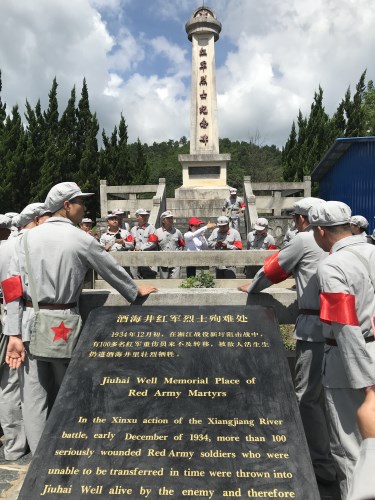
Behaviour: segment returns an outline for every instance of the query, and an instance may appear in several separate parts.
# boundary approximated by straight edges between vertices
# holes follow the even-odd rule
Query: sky
[[[16,103],[24,113],[26,98],[33,107],[40,97],[43,109],[48,105],[48,94],[55,76],[58,83],[59,113],[63,113],[73,85],[79,98],[84,76],[88,86],[91,109],[97,113],[100,127],[110,134],[123,113],[128,126],[129,142],[153,143],[189,137],[190,105],[191,45],[187,38],[185,25],[195,8],[203,4],[202,0],[0,0],[0,69],[2,73],[2,101],[6,102],[8,113]],[[353,92],[362,72],[367,69],[367,80],[375,78],[375,10],[370,0],[206,0],[206,5],[213,9],[222,26],[220,38],[215,47],[219,136],[281,147],[285,144],[298,111],[308,115],[315,91],[320,84],[324,91],[324,103],[327,113],[333,114],[350,84]]]

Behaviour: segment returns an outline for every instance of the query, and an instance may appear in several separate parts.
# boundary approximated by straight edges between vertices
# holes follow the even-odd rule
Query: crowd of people
[[[52,187],[44,203],[31,203],[19,214],[0,215],[0,277],[2,293],[2,324],[6,363],[0,367],[0,421],[4,434],[5,460],[17,460],[29,450],[34,454],[50,410],[70,360],[57,357],[43,359],[33,351],[39,310],[46,310],[52,322],[57,311],[64,320],[53,328],[57,335],[65,335],[66,324],[78,314],[78,302],[82,283],[87,270],[92,267],[129,302],[156,292],[154,286],[137,286],[133,279],[151,279],[159,275],[161,279],[180,278],[180,267],[132,267],[126,272],[109,254],[119,251],[167,251],[242,250],[239,227],[243,201],[232,191],[215,223],[205,223],[197,217],[191,217],[185,234],[175,227],[173,213],[167,210],[161,214],[159,229],[149,223],[149,212],[141,207],[135,211],[136,223],[131,229],[123,219],[124,214],[120,209],[106,215],[107,229],[101,235],[93,226],[93,220],[84,217],[84,200],[93,193],[83,193],[75,183],[65,182]],[[362,216],[351,216],[351,209],[344,203],[308,197],[296,202],[293,209],[293,224],[279,251],[268,257],[251,283],[240,286],[239,290],[251,296],[291,276],[295,279],[299,313],[295,328],[296,346],[295,391],[316,477],[323,483],[339,482],[343,499],[375,498],[374,478],[368,478],[370,496],[361,496],[358,489],[365,488],[358,480],[374,455],[375,441],[374,417],[375,413],[375,246],[375,235],[367,236],[368,221]],[[247,250],[276,249],[275,241],[268,231],[268,220],[260,217],[247,237]],[[236,267],[216,265],[216,278],[236,278]],[[190,265],[186,276],[195,276],[197,269]],[[358,426],[356,415],[359,408],[361,420]]]

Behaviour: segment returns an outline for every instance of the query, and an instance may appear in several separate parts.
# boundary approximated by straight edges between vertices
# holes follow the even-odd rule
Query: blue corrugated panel
[[[319,189],[320,197],[327,200],[338,200],[347,203],[352,209],[353,215],[362,215],[368,219],[370,225],[368,231],[371,234],[375,226],[375,141],[365,142],[353,143],[345,153],[319,181]]]

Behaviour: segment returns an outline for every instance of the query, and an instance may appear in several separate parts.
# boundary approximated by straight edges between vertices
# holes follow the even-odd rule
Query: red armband
[[[320,293],[320,320],[331,325],[332,322],[354,326],[359,326],[355,304],[355,296],[347,293]]]
[[[246,202],[245,204],[244,202],[240,204],[241,209],[242,208],[245,208],[246,206]]]
[[[274,250],[278,249],[277,245],[273,244],[269,244],[271,245],[268,245],[267,250]]]
[[[179,247],[181,248],[185,247],[185,241],[183,239],[179,239],[178,242]]]
[[[148,237],[148,242],[153,243],[158,243],[158,237],[154,234],[150,234]]]
[[[278,260],[279,252],[277,252],[267,258],[264,262],[264,271],[265,275],[271,282],[275,284],[283,281],[291,275],[285,271],[280,265]]]
[[[134,238],[133,236],[129,234],[125,239],[125,241],[130,243],[133,242],[134,242]]]
[[[242,242],[239,240],[235,241],[234,240],[233,246],[234,246],[240,250],[242,250]]]
[[[23,293],[22,283],[21,276],[18,275],[8,278],[1,282],[1,285],[3,292],[4,299],[7,304],[17,299],[22,297]]]

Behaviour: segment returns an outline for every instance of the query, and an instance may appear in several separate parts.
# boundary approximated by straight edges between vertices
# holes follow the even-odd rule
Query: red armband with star
[[[320,318],[322,322],[330,324],[333,322],[353,326],[359,326],[357,314],[355,306],[355,296],[347,293],[320,293]]]
[[[290,276],[289,272],[288,274],[280,265],[278,259],[280,251],[267,258],[264,262],[264,272],[266,277],[274,284],[282,282]]]
[[[7,304],[17,299],[22,297],[23,293],[22,283],[21,276],[18,275],[8,278],[1,282],[1,285],[3,292],[4,299]]]
[[[158,237],[154,234],[150,234],[148,237],[148,242],[153,243],[158,243]]]

